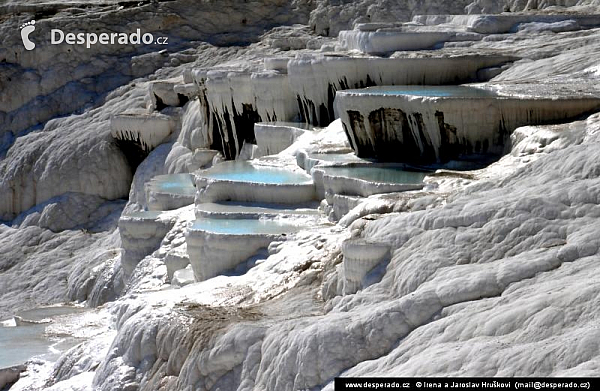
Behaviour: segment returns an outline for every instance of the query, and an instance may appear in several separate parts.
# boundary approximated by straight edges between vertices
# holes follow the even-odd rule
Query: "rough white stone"
[[[166,106],[179,106],[183,103],[174,88],[176,85],[181,84],[182,79],[178,78],[173,80],[166,80],[154,81],[148,84],[148,94],[150,98],[151,106],[150,106],[152,110],[160,110]]]
[[[197,230],[190,228],[186,234],[187,250],[196,281],[203,281],[216,276],[227,270],[231,270],[255,254],[261,249],[266,248],[273,241],[282,237],[280,235],[260,234],[219,234],[201,230]]]
[[[89,229],[99,220],[118,210],[122,207],[122,203],[108,202],[100,197],[93,195],[89,195],[78,193],[66,193],[63,195],[54,197],[24,212],[15,218],[12,223],[14,227],[23,228],[33,225],[48,229],[54,232],[58,232],[69,229],[81,228],[82,229]]]
[[[8,368],[4,368],[0,369],[0,387],[4,388],[16,382],[19,378],[22,372],[26,371],[26,367],[23,365],[19,365],[21,366],[16,366]]]
[[[172,278],[171,283],[172,285],[182,287],[196,282],[193,270],[189,264],[186,268],[180,269],[175,271]]]
[[[173,226],[175,222],[172,216],[166,214],[163,216],[149,212],[140,212],[130,216],[123,215],[119,220],[119,231],[123,248],[121,258],[121,262],[124,272],[125,278],[128,279],[139,262],[141,260],[158,248],[163,239],[167,233]]]
[[[264,66],[265,70],[272,70],[277,71],[283,73],[287,73],[287,66],[288,62],[293,58],[291,57],[269,57],[264,59]]]
[[[345,241],[342,245],[342,251],[344,256],[343,263],[343,271],[344,281],[343,294],[351,294],[363,287],[363,278],[375,267],[382,262],[386,261],[390,255],[390,246],[384,243],[373,242],[362,239],[353,239]]]
[[[258,156],[263,156],[276,154],[284,150],[294,143],[298,137],[304,133],[307,127],[304,123],[297,123],[275,122],[272,123],[264,122],[254,124],[254,131],[258,148],[257,152]]]
[[[429,0],[416,2],[405,0],[361,0],[348,3],[342,3],[326,0],[318,3],[317,8],[310,14],[310,24],[313,30],[318,34],[337,36],[339,31],[352,29],[355,24],[374,22],[399,22],[408,21],[416,14],[458,14],[462,13],[471,0],[461,0],[450,2],[433,1]]]
[[[138,77],[152,74],[157,69],[197,60],[195,49],[203,41],[223,45],[255,42],[266,28],[278,24],[306,23],[313,5],[303,1],[282,2],[274,0],[261,0],[260,5],[233,0],[223,1],[210,0],[205,7],[196,7],[195,0],[176,0],[168,3],[138,4],[128,3],[122,6],[117,0],[108,0],[104,2],[91,1],[87,7],[57,2],[17,2],[3,3],[3,14],[19,16],[4,19],[0,25],[0,32],[4,38],[0,58],[5,65],[0,69],[2,84],[0,91],[0,140],[7,131],[15,135],[36,125],[83,108],[91,103],[98,103],[104,94]],[[114,32],[132,34],[140,27],[141,33],[153,33],[154,37],[169,37],[168,45],[92,45],[88,48],[84,45],[50,44],[49,30],[58,26],[65,32]],[[36,29],[31,36],[36,45],[36,50],[24,50],[19,31],[20,24],[37,18]],[[201,62],[211,62],[215,60],[213,48],[201,55]],[[221,12],[214,12],[214,7],[218,7]]]
[[[170,116],[158,113],[147,113],[142,110],[132,112],[127,112],[116,115],[111,118],[111,133],[114,138],[120,140],[139,144],[140,148],[146,151],[150,151],[163,142],[175,129],[176,125],[176,121]]]
[[[170,251],[166,256],[164,262],[167,268],[167,275],[168,281],[172,281],[176,272],[185,268],[189,265],[189,258],[186,252],[174,251]]]
[[[0,219],[10,220],[20,213],[51,198],[68,192],[95,195],[108,200],[118,199],[128,194],[132,176],[132,172],[124,154],[115,144],[110,134],[109,119],[111,115],[126,108],[130,108],[143,101],[144,87],[116,92],[102,107],[81,114],[50,121],[45,126],[43,131],[34,132],[18,138],[4,159],[0,160]]]

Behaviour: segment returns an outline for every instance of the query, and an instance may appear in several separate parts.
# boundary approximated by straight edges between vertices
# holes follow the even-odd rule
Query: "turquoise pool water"
[[[397,86],[385,86],[369,87],[364,89],[346,90],[341,92],[347,92],[368,95],[408,95],[432,97],[449,97],[472,98],[486,98],[499,96],[495,92],[488,90],[465,86],[425,86],[403,85]]]
[[[262,167],[256,167],[247,162],[239,161],[230,161],[216,165],[202,174],[203,177],[217,179],[244,182],[272,184],[294,184],[307,183],[311,181],[311,177],[303,173],[290,171],[282,168]]]
[[[361,179],[374,182],[385,183],[416,184],[420,184],[428,173],[426,172],[412,171],[408,171],[397,168],[377,167],[367,167],[362,166],[358,167],[329,167],[323,168],[325,173],[334,176],[340,176]]]
[[[192,224],[192,229],[200,230],[223,234],[279,234],[296,232],[302,228],[296,224],[279,221],[251,219],[222,219],[202,218],[197,220]]]
[[[194,183],[192,174],[171,174],[169,175],[162,175],[154,177],[151,181],[150,186],[157,192],[168,193],[173,194],[193,196],[195,195],[196,189]]]

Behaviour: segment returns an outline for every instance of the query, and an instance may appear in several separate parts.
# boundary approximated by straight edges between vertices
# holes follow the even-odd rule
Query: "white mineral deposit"
[[[600,370],[600,0],[286,0],[177,0],[165,1],[113,0],[6,0],[0,2],[0,346],[0,391],[261,391],[334,390],[335,377],[598,377]]]

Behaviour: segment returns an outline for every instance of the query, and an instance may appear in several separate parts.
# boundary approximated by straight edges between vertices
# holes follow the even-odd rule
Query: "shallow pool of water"
[[[398,168],[378,167],[367,167],[361,166],[359,167],[328,167],[324,168],[325,173],[334,176],[340,176],[361,179],[373,182],[386,183],[421,184],[428,173],[426,172],[414,171],[409,171]]]
[[[4,327],[0,326],[0,368],[4,368],[24,363],[35,356],[45,360],[55,361],[62,353],[79,342],[67,336],[59,338],[45,335],[46,328],[52,323],[32,323],[14,327]],[[61,306],[56,306],[23,311],[16,314],[25,320],[38,322],[44,320],[57,320],[61,316],[79,312],[87,311],[87,309],[77,307]]]
[[[162,175],[154,177],[151,181],[150,185],[153,190],[157,192],[191,196],[195,195],[196,189],[194,183],[192,174],[171,174],[169,175]]]
[[[472,98],[486,98],[495,97],[498,95],[493,91],[465,86],[420,86],[402,85],[400,86],[384,86],[370,87],[363,89],[351,90],[347,90],[344,92],[348,92],[367,95],[407,95],[433,97],[449,97]]]
[[[311,177],[303,173],[287,170],[282,168],[264,167],[257,167],[247,162],[239,161],[230,161],[216,165],[202,174],[203,177],[217,179],[244,182],[272,184],[294,184],[307,183],[311,181]]]
[[[224,234],[279,234],[296,232],[303,228],[297,224],[279,221],[252,219],[222,219],[202,218],[197,220],[192,224],[192,229]]]
[[[15,327],[0,327],[0,368],[5,368],[23,363],[35,356],[42,356],[51,354],[50,346],[56,342],[48,339],[43,334],[47,325],[41,324]]]

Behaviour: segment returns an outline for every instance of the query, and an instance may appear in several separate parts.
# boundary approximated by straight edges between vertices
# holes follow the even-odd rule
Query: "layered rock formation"
[[[528,85],[524,88],[509,88],[505,92],[495,93],[493,84],[488,90],[465,87],[393,87],[343,91],[337,95],[337,106],[352,147],[360,157],[375,157],[379,159],[418,164],[444,162],[474,155],[488,155],[498,157],[504,154],[509,146],[510,135],[518,126],[533,125],[565,121],[600,109],[600,99],[592,94],[583,97],[576,88],[568,92],[572,85],[564,85],[562,89],[555,84],[550,92],[542,85]]]
[[[303,173],[305,181],[280,193],[276,185],[199,175],[196,203],[145,220],[146,208],[172,208],[158,199],[157,175],[188,173],[214,164],[217,172],[223,158],[252,157],[253,123],[260,120],[303,120],[326,125],[338,115],[332,104],[337,91],[377,84],[436,84],[491,80],[512,93],[534,83],[544,85],[548,96],[559,96],[565,84],[578,96],[595,96],[599,76],[599,30],[580,23],[527,16],[515,29],[495,17],[418,17],[411,25],[424,21],[441,30],[458,21],[477,21],[479,40],[445,40],[435,52],[398,52],[384,58],[348,51],[339,40],[315,36],[307,26],[277,27],[249,46],[216,47],[187,40],[200,39],[224,45],[253,42],[271,25],[311,22],[315,32],[334,36],[358,22],[407,21],[417,13],[459,13],[467,2],[413,2],[395,1],[218,3],[226,12],[216,12],[211,2],[174,1],[143,4],[98,2],[88,4],[4,3],[5,12],[38,12],[36,31],[44,32],[54,23],[81,30],[85,14],[96,17],[85,28],[149,21],[153,32],[166,31],[176,44],[169,53],[152,52],[130,61],[126,56],[149,48],[96,49],[75,54],[72,66],[66,53],[53,66],[42,41],[36,41],[43,54],[4,52],[3,124],[12,135],[26,129],[27,135],[6,138],[7,153],[0,161],[0,240],[0,321],[9,318],[17,310],[66,301],[105,306],[81,319],[83,326],[95,321],[104,333],[86,335],[54,365],[32,362],[14,390],[332,390],[335,376],[591,376],[598,372],[598,232],[600,120],[597,113],[574,122],[515,128],[506,144],[508,154],[495,163],[474,171],[466,162],[454,162],[410,185],[325,176],[326,155],[347,155],[350,150],[341,122],[297,136],[292,145],[278,154],[247,163],[295,172],[297,159],[321,181],[318,187]],[[138,167],[111,133],[110,121],[128,110],[178,117],[178,125],[147,149]],[[232,219],[285,220],[295,230],[268,236],[257,244],[240,237],[193,231],[195,218]],[[468,10],[509,6],[513,11],[555,5],[552,1],[475,2]],[[32,125],[85,106],[88,95],[94,105],[31,130]],[[64,73],[65,89],[52,78],[44,86],[41,70]],[[297,203],[315,199],[324,197],[320,210],[304,211]],[[333,157],[333,164],[374,166],[370,161]],[[7,40],[14,48],[21,44],[16,34]],[[265,203],[292,203],[278,209]],[[136,124],[140,140],[147,129]],[[47,103],[62,98],[65,106]]]

